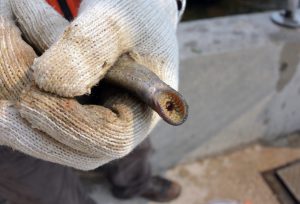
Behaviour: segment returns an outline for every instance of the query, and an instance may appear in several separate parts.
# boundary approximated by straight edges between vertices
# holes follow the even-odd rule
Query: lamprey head
[[[154,101],[154,108],[159,115],[168,123],[172,125],[177,126],[183,124],[187,118],[188,114],[188,106],[185,100],[177,91],[170,89],[166,90],[160,90],[156,92],[153,99]]]

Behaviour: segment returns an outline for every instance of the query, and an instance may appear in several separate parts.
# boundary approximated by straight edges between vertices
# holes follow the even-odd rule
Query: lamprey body
[[[181,125],[187,119],[188,113],[188,106],[182,95],[162,81],[156,74],[149,69],[137,63],[132,59],[128,56],[122,56],[114,66],[114,67],[109,70],[105,77],[109,81],[126,89],[132,92],[148,105],[155,111],[168,123],[175,126]]]

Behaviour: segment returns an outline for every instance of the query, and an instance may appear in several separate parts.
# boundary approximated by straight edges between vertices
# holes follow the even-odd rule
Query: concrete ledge
[[[287,40],[291,42],[294,41],[298,41],[300,36],[298,37],[296,33],[300,31],[293,32],[296,30],[283,29],[273,24],[270,20],[270,16],[273,12],[268,12],[264,13],[247,15],[241,15],[203,20],[182,23],[179,25],[178,32],[179,44],[181,53],[180,54],[181,60],[188,59],[205,55],[216,54],[224,52],[236,51],[237,50],[263,46],[267,44],[276,42],[281,43]]]
[[[162,123],[157,127],[152,136],[155,149],[154,159],[154,167],[158,170],[163,170],[170,167],[179,162],[191,161],[209,155],[214,154],[252,142],[258,139],[272,139],[280,135],[292,132],[300,129],[300,74],[299,70],[300,52],[300,31],[284,29],[272,24],[269,19],[270,13],[237,16],[184,23],[180,24],[178,33],[181,53],[181,91],[190,104],[190,117],[184,126],[174,128]]]

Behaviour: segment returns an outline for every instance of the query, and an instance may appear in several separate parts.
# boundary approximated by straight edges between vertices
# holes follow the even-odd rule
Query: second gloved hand
[[[72,97],[90,93],[91,88],[99,82],[104,76],[107,71],[123,53],[128,53],[139,63],[147,67],[157,74],[161,79],[177,90],[178,80],[178,51],[176,35],[176,28],[179,16],[177,5],[175,0],[104,0],[93,1],[89,0],[83,2],[79,17],[73,21],[56,43],[39,58],[35,62],[33,66],[35,82],[42,89],[57,94],[61,96]]]

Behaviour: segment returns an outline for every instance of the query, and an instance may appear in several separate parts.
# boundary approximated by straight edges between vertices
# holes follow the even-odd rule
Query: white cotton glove
[[[43,1],[37,0],[11,0],[11,6],[20,27],[28,41],[40,52],[50,47],[41,57],[36,59],[32,67],[35,81],[40,88],[58,95],[71,97],[89,93],[91,87],[95,86],[122,53],[128,53],[139,63],[148,67],[175,89],[178,84],[178,58],[175,31],[177,23],[179,17],[175,0],[150,0],[146,2],[142,0],[112,0],[84,1],[81,8],[81,13],[63,33],[63,29],[68,23]],[[18,106],[22,115],[26,120],[22,119],[13,102],[1,101],[0,130],[5,134],[0,134],[0,144],[7,145],[31,155],[42,159],[85,170],[91,169],[117,158],[124,156],[146,137],[157,122],[157,115],[134,98],[120,93],[107,98],[104,106],[81,106],[75,100],[61,98],[54,95],[44,93],[33,87],[22,95]],[[17,33],[13,40],[20,41],[25,51],[16,52],[18,46],[3,47],[9,54],[9,60],[1,53],[1,70],[6,70],[0,75],[2,90],[6,89],[7,96],[0,99],[14,101],[19,99],[20,91],[29,83],[32,70],[29,67],[35,55],[33,51],[21,38],[18,29],[13,23],[9,9],[8,0],[1,0],[0,5],[3,22],[8,23],[11,28],[6,25],[0,28],[5,32],[13,30]],[[22,66],[18,64],[13,64],[11,59],[26,59],[25,54],[29,60]],[[11,86],[7,76],[7,70],[17,70],[8,75],[15,80],[15,84],[22,86]],[[4,43],[11,34],[6,34],[0,38]],[[26,75],[18,75],[22,67],[26,70]],[[33,126],[44,133],[32,129],[27,121]],[[17,95],[12,99],[11,94]],[[2,45],[13,44],[9,42]]]
[[[94,157],[71,148],[57,141],[45,134],[37,130],[32,128],[30,124],[22,118],[16,108],[16,104],[20,99],[20,95],[24,88],[31,83],[32,69],[30,68],[36,55],[33,49],[22,40],[21,33],[14,23],[12,14],[8,0],[1,0],[0,3],[0,145],[4,145],[41,159],[73,167],[78,169],[87,170],[95,168],[102,164],[111,160],[107,156],[99,157]],[[54,10],[44,4],[50,12],[43,13],[44,18],[48,20],[43,22],[47,29],[50,24],[54,25],[57,23],[52,20]],[[64,25],[68,25],[67,20]]]
[[[179,16],[175,0],[98,0],[93,1],[89,0],[85,3],[93,2],[91,6],[86,6],[82,9],[78,18],[74,20],[57,42],[52,46],[39,58],[34,62],[33,69],[35,70],[34,77],[37,84],[41,89],[63,96],[71,97],[78,96],[90,93],[91,88],[99,82],[105,75],[108,70],[123,53],[128,53],[139,63],[147,67],[156,73],[164,81],[172,87],[177,89],[178,83],[178,49],[176,35],[176,28]],[[13,0],[19,4],[20,1]]]

